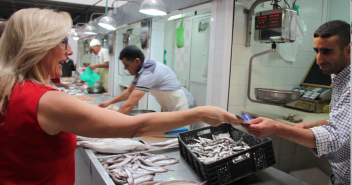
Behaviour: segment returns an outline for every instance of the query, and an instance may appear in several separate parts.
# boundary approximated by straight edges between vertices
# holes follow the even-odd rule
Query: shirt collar
[[[339,73],[337,75],[333,74],[331,75],[332,77],[333,82],[338,82],[342,80],[347,79],[349,80],[350,78],[350,66],[352,65],[349,65]]]
[[[102,51],[103,48],[101,47],[97,55],[100,55]]]
[[[147,61],[147,59],[146,59],[139,65],[138,70],[138,74],[139,74],[143,71],[143,67],[144,65]]]

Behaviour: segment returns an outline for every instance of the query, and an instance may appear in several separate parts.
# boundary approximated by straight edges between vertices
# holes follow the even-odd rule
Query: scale
[[[265,43],[271,43],[275,42],[277,43],[294,42],[296,34],[296,28],[297,12],[294,10],[284,8],[280,9],[277,9],[259,12],[255,16],[255,25],[254,40],[258,42]]]
[[[254,39],[256,42],[267,43],[272,43],[272,49],[253,55],[250,59],[249,66],[247,97],[251,102],[264,104],[275,105],[280,106],[299,99],[300,97],[300,92],[284,90],[274,89],[255,88],[255,95],[257,100],[252,99],[250,96],[251,87],[251,83],[252,63],[254,58],[268,53],[275,52],[276,48],[276,43],[294,42],[296,35],[297,13],[296,11],[291,9],[285,8],[278,8],[278,0],[273,1],[273,10],[262,11],[255,14],[255,24]],[[248,13],[247,24],[246,47],[250,46],[251,27],[251,23],[252,17],[255,7],[259,4],[269,0],[256,0],[252,5]]]
[[[318,113],[323,112],[323,108],[325,105],[329,105],[331,99],[332,83],[331,76],[323,73],[320,69],[318,64],[316,64],[316,56],[312,62],[310,66],[302,80],[299,86],[304,86],[306,87],[304,92],[299,100],[285,104],[285,106],[299,109],[313,112]],[[317,93],[322,90],[324,92]],[[314,97],[314,93],[318,94]]]

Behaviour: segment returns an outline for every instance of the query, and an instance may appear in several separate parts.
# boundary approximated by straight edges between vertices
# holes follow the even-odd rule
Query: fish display
[[[240,140],[236,141],[235,141],[231,138],[229,133],[223,133],[225,134],[220,134],[216,136],[212,135],[213,139],[209,139],[200,137],[197,137],[200,139],[194,139],[195,143],[189,144],[187,146],[198,158],[201,161],[206,164],[220,160],[224,158],[232,155],[244,150],[250,149],[249,145],[244,142],[242,138]],[[238,161],[243,159],[245,157],[239,156],[240,157],[236,158],[234,162]]]
[[[167,181],[159,184],[160,185],[204,185],[207,183],[205,182],[201,183],[199,182],[187,180],[169,180],[171,181]]]
[[[141,184],[146,185],[150,185],[162,182],[160,181],[154,181],[153,178],[156,173],[161,173],[169,171],[172,171],[168,169],[161,166],[171,165],[180,162],[176,159],[170,158],[164,155],[155,155],[151,153],[136,153],[134,154],[122,154],[111,157],[104,157],[98,158],[101,163],[111,178],[116,184],[137,185]]]
[[[140,140],[138,141],[130,139],[120,138],[90,138],[79,136],[77,136],[77,140],[81,140],[77,142],[77,146],[81,146],[86,147],[98,152],[103,153],[126,153],[136,151],[141,151],[150,150],[154,147],[151,146],[147,143]]]
[[[149,145],[156,146],[163,146],[163,148],[168,148],[177,147],[179,145],[178,140],[178,138],[174,138],[176,139],[171,139],[164,142],[153,143]]]

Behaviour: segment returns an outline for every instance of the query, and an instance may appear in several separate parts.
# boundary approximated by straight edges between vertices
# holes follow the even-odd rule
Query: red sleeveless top
[[[73,185],[75,181],[75,169],[74,154],[76,146],[76,136],[70,133],[62,132],[54,136],[49,135],[39,126],[37,118],[37,109],[40,98],[47,91],[56,89],[49,87],[39,85],[30,81],[25,81],[23,85],[16,84],[14,88],[9,102],[7,102],[5,115],[0,121],[3,125],[0,128],[0,184],[5,185],[35,185],[39,184],[62,185]]]

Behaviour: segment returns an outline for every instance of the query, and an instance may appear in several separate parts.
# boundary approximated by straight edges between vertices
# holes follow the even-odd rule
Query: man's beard
[[[346,64],[345,59],[346,61],[346,58],[343,52],[338,59],[329,61],[324,63],[322,63],[318,66],[329,66],[330,68],[326,70],[322,70],[323,73],[328,75],[335,74],[336,74],[342,71],[344,68]]]

